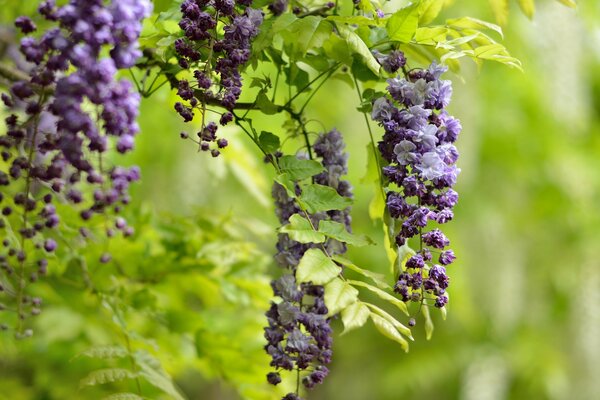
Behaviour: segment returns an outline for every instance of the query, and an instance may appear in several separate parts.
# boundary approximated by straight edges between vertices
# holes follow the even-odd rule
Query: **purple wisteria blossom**
[[[385,132],[378,146],[382,157],[388,164],[383,169],[383,174],[389,182],[395,184],[400,190],[389,190],[387,194],[387,208],[391,217],[397,220],[396,243],[400,247],[413,238],[418,238],[418,252],[408,260],[395,285],[395,290],[404,301],[422,301],[430,296],[434,298],[436,307],[444,307],[448,300],[445,294],[448,284],[445,266],[449,265],[456,259],[453,251],[445,248],[451,243],[438,227],[428,230],[430,224],[443,224],[453,219],[452,208],[458,200],[457,193],[452,188],[460,171],[455,164],[458,158],[458,152],[454,144],[461,129],[460,122],[449,115],[444,109],[449,104],[452,92],[451,81],[439,79],[447,68],[433,63],[429,68],[412,70],[404,77],[388,79],[388,96],[376,99],[373,105],[372,118],[384,128]],[[439,253],[435,260],[431,257],[434,251]]]
[[[53,203],[54,199],[62,199],[76,206],[84,222],[98,214],[119,213],[122,206],[130,201],[128,191],[130,184],[140,178],[139,167],[126,168],[112,165],[104,155],[111,149],[124,154],[132,149],[139,129],[137,120],[140,97],[133,89],[129,81],[116,79],[119,69],[132,67],[141,54],[138,45],[142,19],[150,14],[153,4],[148,0],[71,0],[59,6],[52,0],[43,0],[37,11],[47,21],[48,29],[36,35],[36,24],[27,17],[18,17],[14,24],[23,34],[33,34],[22,38],[19,49],[20,57],[13,57],[16,65],[29,78],[13,83],[9,93],[2,94],[2,101],[11,114],[6,120],[6,134],[0,135],[0,148],[6,171],[0,169],[0,183],[14,194],[14,204],[24,210],[16,214],[23,217],[19,234],[47,252],[54,252],[58,246],[52,238],[44,238],[44,231],[60,226],[60,218]],[[2,269],[8,273],[20,262],[40,267],[29,276],[31,281],[46,273],[46,259],[34,260],[34,254],[26,254],[24,244],[19,251],[10,243],[5,250],[21,254],[18,261],[2,255]],[[121,217],[116,227],[126,235],[132,235],[133,231]],[[7,206],[3,208],[4,216],[14,215]],[[105,233],[111,237],[115,233],[110,229]]]
[[[271,284],[275,295],[282,300],[278,303],[273,302],[267,314],[269,326],[265,328],[265,337],[268,343],[264,348],[272,358],[271,365],[278,370],[267,375],[268,382],[275,385],[281,382],[279,370],[311,370],[301,381],[306,388],[311,389],[317,384],[322,383],[329,370],[324,366],[331,361],[332,345],[330,318],[324,299],[325,292],[323,286],[306,283],[298,284],[295,278],[296,268],[305,252],[311,248],[322,246],[310,243],[305,244],[294,241],[286,234],[280,234],[278,239],[276,261],[286,272]],[[314,182],[334,188],[341,196],[352,197],[351,187],[348,181],[341,179],[347,172],[347,155],[344,151],[345,146],[340,133],[335,130],[318,136],[313,146],[314,152],[326,170],[313,177]],[[289,223],[290,216],[302,213],[299,207],[282,186],[276,183],[272,192],[275,203],[276,213],[282,225]],[[315,227],[322,220],[329,220],[345,224],[347,230],[350,231],[350,208],[343,210],[334,210],[308,215]],[[323,245],[329,254],[343,254],[346,250],[345,245],[330,238]],[[298,398],[293,392],[283,398]],[[301,191],[300,185],[296,190]]]
[[[241,67],[250,60],[252,39],[258,35],[263,19],[263,14],[261,10],[251,8],[252,0],[185,0],[181,5],[182,18],[179,25],[185,35],[175,41],[175,49],[181,69],[189,70],[194,79],[189,80],[183,79],[178,82],[178,94],[182,101],[175,104],[175,109],[186,122],[191,122],[197,110],[202,116],[203,125],[197,136],[201,139],[200,150],[209,151],[215,158],[227,144],[226,140],[218,138],[216,134],[218,127],[214,122],[206,123],[206,103],[212,100],[217,102],[227,110],[220,116],[219,123],[224,126],[233,120],[232,112],[240,96],[242,86]],[[187,133],[181,136],[187,138]]]

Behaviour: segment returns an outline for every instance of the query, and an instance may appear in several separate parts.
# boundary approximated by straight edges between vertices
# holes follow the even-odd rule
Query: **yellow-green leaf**
[[[324,298],[325,304],[328,309],[328,315],[333,316],[341,311],[351,304],[356,302],[358,297],[358,291],[356,289],[340,278],[335,278],[324,286],[325,291]]]
[[[398,11],[391,16],[387,21],[386,27],[390,40],[398,41],[407,43],[410,42],[418,26],[419,18],[419,8],[416,3]]]
[[[567,6],[572,8],[576,8],[577,6],[577,5],[576,1],[572,0],[557,0],[561,3]]]
[[[419,25],[424,25],[428,24],[434,20],[438,16],[444,5],[443,0],[422,0],[419,9]]]
[[[298,282],[312,282],[318,285],[324,285],[339,275],[341,268],[337,265],[319,249],[312,248],[306,251],[299,263],[296,272],[296,277]]]
[[[333,259],[347,268],[356,272],[370,279],[380,288],[391,288],[387,283],[385,283],[384,276],[380,274],[367,270],[361,268],[357,266],[350,261],[340,256],[334,256]]]
[[[357,286],[363,287],[377,295],[380,298],[392,304],[402,311],[404,314],[409,315],[408,309],[405,303],[392,295],[378,288],[363,282],[359,281],[349,280],[348,283]]]
[[[533,0],[518,0],[519,5],[524,14],[530,19],[532,19],[534,15],[535,11],[535,1]]]
[[[401,345],[402,349],[406,352],[408,352],[408,342],[404,339],[393,325],[388,321],[377,314],[371,313],[370,315],[371,319],[378,330],[382,334],[390,339],[395,341]]]
[[[370,314],[369,308],[365,304],[358,301],[352,304],[351,304],[344,309],[341,313],[342,320],[344,327],[343,334],[354,329],[362,327],[367,321]]]
[[[321,243],[325,241],[325,235],[322,233],[314,230],[310,222],[305,218],[298,214],[295,214],[290,217],[288,224],[283,226],[279,229],[280,233],[288,234],[292,240],[302,243]]]
[[[462,17],[460,18],[447,20],[446,23],[449,27],[464,29],[476,29],[474,30],[488,29],[492,30],[498,33],[503,38],[503,33],[501,27],[495,24],[485,21],[470,17]]]
[[[423,317],[425,321],[424,326],[426,335],[426,339],[429,340],[431,339],[434,329],[434,325],[430,315],[429,308],[426,304],[421,307]]]
[[[509,0],[489,0],[492,10],[497,21],[499,25],[504,25],[508,22],[509,8]]]
[[[398,321],[391,315],[382,309],[374,305],[369,303],[365,303],[370,309],[380,316],[385,319],[389,322],[402,334],[412,340],[414,340],[411,333],[410,329]]]

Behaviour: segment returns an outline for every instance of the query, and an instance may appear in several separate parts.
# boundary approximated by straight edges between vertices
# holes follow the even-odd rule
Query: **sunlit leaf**
[[[341,268],[337,265],[319,249],[314,248],[306,251],[299,263],[296,272],[296,277],[298,282],[313,282],[313,284],[324,285],[339,275]]]
[[[344,330],[343,333],[362,327],[367,321],[370,314],[369,308],[361,302],[357,301],[343,309],[341,312],[342,321],[344,326]]]
[[[444,5],[443,1],[439,0],[422,0],[419,7],[419,25],[424,25],[428,24],[434,20],[438,16]]]
[[[434,325],[430,314],[429,307],[425,305],[424,304],[421,308],[422,314],[424,318],[424,327],[426,335],[426,340],[430,340],[433,334],[434,329]]]
[[[310,222],[305,218],[298,214],[295,214],[290,217],[288,224],[283,226],[279,229],[279,232],[288,234],[292,240],[302,243],[321,243],[325,241],[325,236],[322,232],[318,232],[314,230]]]
[[[501,27],[495,24],[491,23],[478,19],[470,17],[462,17],[457,19],[451,19],[446,21],[446,25],[450,27],[466,29],[473,29],[477,30],[484,29],[489,29],[494,31],[498,33],[503,38],[503,33]]]
[[[577,4],[575,0],[557,0],[561,3],[567,6],[572,8],[576,8],[577,6]]]
[[[408,343],[391,323],[377,314],[371,313],[370,315],[371,319],[378,330],[382,334],[392,340],[400,344],[402,348],[405,352],[408,352]]]
[[[390,314],[385,311],[379,307],[369,303],[365,303],[372,311],[386,320],[391,324],[402,334],[412,340],[414,340],[411,332],[409,328],[401,323],[395,318]]]
[[[387,21],[386,27],[388,34],[390,40],[405,42],[409,42],[412,38],[418,26],[419,18],[419,8],[416,3],[398,11],[391,16]]]
[[[402,311],[404,314],[409,315],[408,309],[405,303],[392,295],[378,288],[363,282],[359,281],[350,280],[347,282],[353,285],[363,287],[377,295],[380,298],[392,304]]]
[[[505,25],[508,21],[509,9],[509,0],[489,0],[491,7],[497,22],[501,25]]]
[[[532,19],[534,15],[535,11],[535,1],[533,0],[518,0],[519,5],[524,14],[530,19]]]
[[[324,301],[328,309],[328,315],[333,316],[351,304],[356,302],[358,297],[358,290],[357,290],[346,282],[340,278],[336,278],[325,285]]]
[[[333,259],[337,262],[341,264],[345,267],[358,273],[372,280],[378,287],[383,288],[389,288],[389,284],[385,283],[384,276],[381,274],[377,273],[361,268],[357,266],[351,261],[340,256],[334,256]]]

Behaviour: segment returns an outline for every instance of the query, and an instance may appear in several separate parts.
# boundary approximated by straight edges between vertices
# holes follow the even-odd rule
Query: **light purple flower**
[[[432,180],[439,177],[443,176],[446,165],[436,152],[428,152],[422,155],[421,162],[415,167],[420,171],[420,175],[427,180]]]

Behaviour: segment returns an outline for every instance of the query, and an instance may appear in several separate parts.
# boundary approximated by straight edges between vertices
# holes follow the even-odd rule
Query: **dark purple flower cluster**
[[[407,261],[405,270],[401,272],[394,289],[404,301],[422,301],[427,293],[435,297],[435,307],[442,307],[449,301],[445,293],[448,283],[445,267],[455,260],[454,252],[445,249],[451,243],[438,227],[425,232],[429,224],[444,224],[453,218],[453,206],[457,203],[458,195],[451,187],[455,184],[459,170],[456,166],[458,152],[454,144],[461,129],[459,121],[450,116],[444,109],[448,105],[452,92],[451,81],[439,79],[448,68],[433,63],[428,69],[411,70],[405,78],[388,79],[389,97],[383,97],[376,100],[373,105],[372,118],[385,128],[385,133],[378,147],[383,158],[389,164],[383,168],[383,175],[401,190],[397,191],[389,190],[387,196],[387,208],[391,217],[399,221],[397,229],[396,244],[400,247],[413,237],[418,237],[419,251]]]
[[[271,366],[285,370],[312,371],[302,378],[303,385],[309,389],[322,382],[328,373],[327,365],[331,360],[332,332],[329,322],[328,311],[324,301],[324,287],[307,283],[298,284],[295,278],[296,267],[307,250],[321,245],[300,243],[293,240],[286,234],[280,234],[277,246],[278,253],[275,258],[279,265],[286,270],[285,274],[272,282],[274,294],[281,298],[281,302],[272,304],[267,316],[269,326],[265,328],[265,336],[268,343],[265,348],[272,358]],[[341,177],[347,172],[347,156],[341,134],[334,130],[328,133],[320,135],[313,146],[315,153],[320,159],[325,168],[324,172],[313,177],[314,182],[335,188],[341,196],[352,197],[351,185]],[[275,202],[277,215],[282,225],[287,224],[294,214],[304,214],[293,199],[289,197],[285,189],[276,183],[273,188],[273,195]],[[350,208],[342,211],[334,210],[308,215],[315,227],[322,220],[331,220],[346,224],[347,229],[350,230]],[[345,244],[333,240],[327,240],[323,245],[329,254],[343,254],[346,250]],[[278,384],[281,380],[279,372],[271,372],[266,379],[272,384]],[[299,399],[296,394],[290,393],[283,399]],[[297,192],[301,194],[301,188],[297,184]]]
[[[383,54],[376,50],[374,50],[373,53],[376,58],[386,72],[391,73],[395,73],[406,65],[406,60],[405,56],[403,52],[399,50],[394,50],[387,54]]]
[[[241,94],[242,81],[240,69],[251,57],[251,41],[258,33],[263,20],[263,12],[250,7],[252,0],[185,0],[181,6],[182,18],[179,24],[184,33],[183,37],[175,40],[175,50],[179,58],[179,65],[192,73],[194,80],[181,79],[178,84],[178,94],[183,101],[175,104],[176,110],[187,123],[194,118],[197,109],[202,115],[202,128],[197,134],[201,141],[201,150],[210,151],[214,157],[219,155],[219,149],[226,146],[227,142],[216,137],[217,125],[213,123],[205,124],[206,102],[213,100],[221,104],[227,111],[221,115],[219,123],[224,126],[233,120],[232,112]]]
[[[140,54],[137,42],[141,29],[141,20],[151,12],[151,3],[147,0],[116,0],[108,4],[102,0],[72,0],[61,8],[52,0],[45,0],[39,5],[38,12],[54,26],[37,38],[28,36],[21,40],[20,52],[26,62],[22,68],[29,78],[13,83],[9,94],[3,93],[0,98],[11,113],[6,119],[7,133],[0,137],[1,154],[7,170],[0,170],[0,185],[9,186],[13,194],[12,203],[22,211],[13,215],[20,220],[19,234],[47,252],[53,252],[57,246],[55,240],[43,238],[42,230],[58,226],[60,219],[52,202],[55,197],[79,206],[83,220],[88,220],[95,214],[105,214],[108,209],[119,212],[121,205],[129,202],[128,188],[130,183],[139,179],[139,168],[109,167],[104,155],[112,145],[120,154],[132,150],[139,128],[136,122],[140,96],[133,91],[128,81],[116,79],[117,69],[132,67]],[[20,271],[26,260],[31,261],[33,255],[26,254],[24,242],[7,240],[8,258],[2,256],[2,268],[9,274],[16,264],[10,260],[10,252],[16,252]],[[28,34],[36,31],[36,25],[28,17],[19,17],[14,23],[22,32]],[[128,236],[134,232],[121,218],[117,218],[114,226]],[[32,273],[30,279],[45,273],[46,261],[41,259],[36,273]],[[12,214],[12,205],[6,205],[1,212],[6,218]],[[112,237],[114,229],[108,228],[107,235]],[[18,275],[19,282],[26,278]]]

